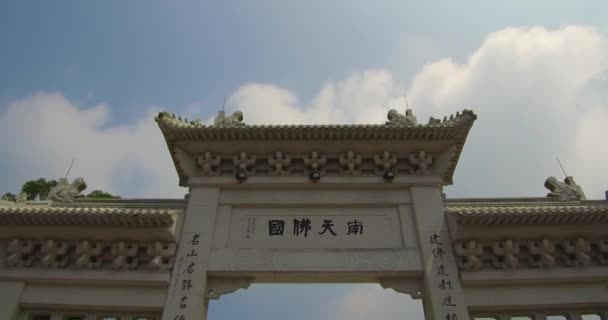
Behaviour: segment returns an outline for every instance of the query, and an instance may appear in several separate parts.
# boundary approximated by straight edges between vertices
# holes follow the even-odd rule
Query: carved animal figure
[[[558,179],[554,177],[549,177],[545,182],[544,186],[551,191],[546,197],[555,198],[560,201],[580,200],[584,200],[585,196],[583,192],[581,187],[575,183],[572,177],[566,177],[563,182],[558,181]]]
[[[77,178],[70,184],[67,179],[61,178],[57,185],[50,190],[47,199],[52,201],[63,202],[72,202],[76,198],[84,197],[85,196],[80,194],[87,186],[85,182],[82,178]]]
[[[387,116],[388,120],[385,125],[413,126],[417,126],[417,121],[411,109],[407,109],[405,115],[401,114],[396,110],[394,109],[390,109]]]
[[[231,115],[227,117],[226,118],[225,113],[224,111],[220,111],[214,120],[214,126],[219,127],[243,126],[246,125],[242,122],[243,120],[243,115],[241,111],[236,111]]]

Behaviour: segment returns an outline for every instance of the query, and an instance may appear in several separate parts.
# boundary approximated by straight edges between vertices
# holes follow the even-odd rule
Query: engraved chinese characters
[[[293,235],[307,237],[310,230],[312,230],[311,220],[307,218],[302,218],[300,219],[292,219],[293,224]],[[281,236],[285,234],[285,229],[286,221],[279,219],[268,220],[268,236]],[[363,235],[363,222],[362,222],[355,219],[346,223],[344,235]],[[334,236],[338,235],[334,230],[335,225],[332,219],[324,219],[320,227],[319,235],[328,234]]]
[[[175,300],[177,308],[180,312],[174,316],[173,320],[187,320],[186,315],[186,310],[189,306],[189,302],[193,299],[192,294],[195,290],[201,288],[196,288],[196,283],[193,279],[192,275],[197,268],[197,265],[194,258],[198,256],[197,248],[200,243],[200,235],[196,232],[187,243],[186,253],[182,262],[181,260],[183,269],[180,270],[181,274],[181,280],[178,284],[178,291],[177,296],[180,298]]]
[[[234,208],[231,224],[232,231],[229,236],[230,245],[239,248],[358,248],[362,245],[366,248],[398,248],[401,244],[399,221],[396,209],[387,207],[381,208],[351,207],[349,208],[324,208],[320,211],[316,208]]]
[[[458,313],[456,308],[457,306],[452,296],[452,282],[451,277],[455,270],[450,270],[447,263],[443,263],[446,258],[446,250],[444,242],[439,234],[435,233],[431,233],[428,240],[431,245],[432,250],[431,250],[433,262],[435,269],[435,276],[436,285],[440,292],[439,301],[444,313],[443,318],[446,320],[459,320]]]

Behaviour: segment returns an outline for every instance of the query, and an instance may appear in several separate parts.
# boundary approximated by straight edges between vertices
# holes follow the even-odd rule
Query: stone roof
[[[187,186],[188,175],[180,167],[180,162],[176,157],[176,148],[185,142],[216,142],[227,143],[241,141],[272,141],[276,143],[280,141],[357,141],[399,141],[403,142],[418,141],[439,141],[447,142],[454,147],[452,157],[441,176],[447,184],[451,184],[455,168],[463,148],[468,133],[477,117],[471,110],[465,110],[442,120],[434,120],[425,125],[385,124],[354,125],[350,124],[334,125],[260,125],[218,126],[204,125],[197,121],[190,121],[162,112],[155,118],[164,136],[179,176],[181,186]],[[313,149],[315,144],[311,144],[311,151],[319,151]]]
[[[547,203],[541,204],[536,203],[512,205],[480,205],[468,206],[465,204],[452,206],[446,205],[445,212],[456,217],[456,222],[460,225],[482,225],[486,226],[501,225],[529,225],[542,224],[546,225],[557,224],[587,224],[608,223],[608,202],[602,201],[590,201],[572,204]]]
[[[62,225],[140,227],[167,227],[172,226],[177,216],[185,207],[186,201],[182,199],[149,199],[145,200],[135,199],[123,199],[108,201],[92,201],[88,200],[55,206],[51,203],[37,202],[30,202],[26,205],[8,206],[0,206],[0,225]],[[556,201],[550,201],[546,198],[500,198],[496,199],[446,199],[445,213],[452,216],[459,225],[481,226],[510,225],[524,225],[589,224],[608,223],[608,201],[596,201],[590,200],[564,203]]]
[[[142,208],[117,208],[84,206],[78,207],[22,206],[0,206],[0,225],[65,225],[96,226],[141,227],[169,227],[173,225],[177,211],[168,209]]]
[[[190,122],[164,112],[160,113],[155,119],[167,140],[177,139],[194,140],[204,139],[209,140],[251,140],[264,139],[294,140],[359,139],[434,139],[465,138],[476,117],[472,111],[466,109],[462,112],[438,122],[425,125],[420,124],[416,126],[375,124],[356,125],[352,124],[328,125],[250,125],[227,127],[206,126],[197,122]]]

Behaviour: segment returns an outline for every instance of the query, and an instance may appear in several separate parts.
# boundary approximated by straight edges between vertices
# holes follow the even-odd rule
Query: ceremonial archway
[[[386,125],[294,126],[243,126],[240,112],[228,118],[218,117],[214,126],[208,127],[161,113],[157,119],[177,168],[181,185],[190,189],[168,296],[163,315],[164,320],[205,319],[208,301],[256,282],[369,282],[423,299],[426,319],[469,319],[444,212],[442,186],[449,184],[467,135],[476,117],[471,111],[465,111],[442,121],[431,119],[427,125],[418,125],[411,114],[405,116],[392,111]]]
[[[563,182],[550,176],[544,183],[550,192],[543,198],[444,199],[442,187],[452,182],[452,177],[475,115],[467,110],[442,121],[431,118],[427,124],[418,124],[410,111],[403,115],[392,110],[387,123],[378,125],[245,126],[239,112],[227,117],[220,115],[212,127],[162,113],[156,119],[166,140],[182,185],[189,188],[187,199],[88,199],[79,194],[81,179],[72,184],[62,179],[50,201],[0,201],[0,318],[12,320],[160,320],[205,320],[209,301],[254,283],[375,283],[422,300],[426,320],[607,320],[608,312],[608,200],[586,200],[582,188],[569,176]]]

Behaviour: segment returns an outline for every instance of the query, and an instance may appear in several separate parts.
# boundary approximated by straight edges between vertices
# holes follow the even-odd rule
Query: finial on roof
[[[243,120],[243,113],[240,111],[236,111],[231,115],[226,117],[224,111],[222,110],[223,111],[219,111],[218,115],[215,117],[214,122],[214,126],[217,127],[235,127],[242,126],[246,125],[242,122]]]
[[[87,186],[85,182],[82,178],[77,178],[70,184],[67,179],[61,178],[56,186],[55,186],[50,190],[48,195],[47,200],[50,200],[60,202],[73,202],[74,199],[84,197],[84,195],[80,194]]]
[[[564,201],[585,200],[586,198],[583,191],[581,187],[574,182],[573,177],[567,176],[564,180],[564,182],[560,182],[557,178],[553,177],[549,177],[545,182],[544,186],[551,191],[547,196],[547,197],[555,199],[559,201]]]
[[[385,125],[408,126],[417,126],[417,121],[411,109],[406,109],[405,115],[401,114],[395,109],[390,109],[387,116],[388,120]]]

